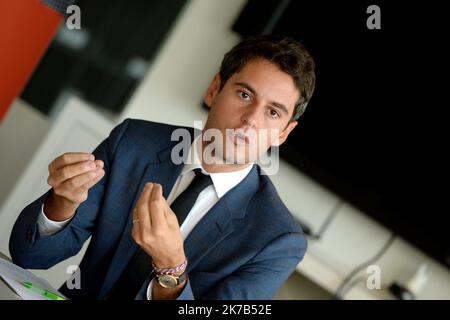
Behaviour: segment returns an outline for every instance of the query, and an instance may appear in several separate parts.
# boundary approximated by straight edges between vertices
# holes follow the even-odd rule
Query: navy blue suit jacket
[[[64,229],[51,236],[40,235],[36,223],[43,203],[51,190],[26,207],[20,214],[14,226],[10,239],[9,247],[13,262],[22,267],[33,269],[46,269],[78,253],[85,241],[92,235],[91,241],[80,264],[81,276],[81,289],[61,289],[71,299],[106,299],[117,280],[138,248],[131,236],[132,222],[132,211],[146,182],[156,182],[162,184],[164,197],[168,196],[184,165],[171,162],[171,149],[179,142],[171,140],[171,132],[179,127],[139,120],[127,119],[112,130],[111,134],[94,151],[95,157],[104,161],[105,175],[100,182],[90,189],[88,199],[80,205],[74,217]],[[261,174],[259,167],[255,165],[246,178],[223,197],[200,221],[183,243],[188,261],[188,282],[177,299],[270,299],[292,272],[305,254],[307,243],[300,227],[283,204],[268,177]],[[193,128],[186,128],[194,137]],[[145,283],[140,292],[145,293]]]

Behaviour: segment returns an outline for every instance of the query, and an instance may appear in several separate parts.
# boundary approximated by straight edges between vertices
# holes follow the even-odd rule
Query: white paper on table
[[[30,282],[34,285],[45,290],[52,292],[62,297],[65,297],[51,286],[46,280],[36,276],[31,272],[20,267],[0,257],[0,276],[13,291],[24,300],[52,300],[26,287],[21,283],[26,282]]]

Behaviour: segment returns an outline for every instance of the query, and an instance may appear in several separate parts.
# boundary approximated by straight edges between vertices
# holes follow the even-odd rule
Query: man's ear
[[[204,103],[210,108],[215,97],[219,91],[220,89],[221,81],[219,73],[218,72],[209,86],[204,97]]]
[[[278,138],[278,143],[275,143],[274,146],[279,146],[285,142],[289,135],[292,131],[298,124],[299,123],[295,120],[293,121],[291,121],[287,126],[280,134]]]

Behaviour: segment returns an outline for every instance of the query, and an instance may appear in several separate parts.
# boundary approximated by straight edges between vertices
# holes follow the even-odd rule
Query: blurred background
[[[57,1],[21,0],[12,5],[7,0],[0,0],[0,97],[0,151],[0,251],[8,255],[7,244],[12,225],[23,207],[46,191],[47,165],[58,155],[67,151],[92,151],[108,134],[111,129],[125,118],[135,118],[180,125],[199,126],[193,122],[207,119],[207,112],[202,103],[204,92],[218,70],[224,54],[243,37],[264,33],[278,33],[291,36],[303,42],[315,59],[317,66],[317,86],[312,100],[294,133],[280,149],[281,160],[279,172],[271,177],[281,197],[308,234],[309,249],[304,259],[274,299],[450,299],[450,238],[448,230],[447,188],[438,183],[447,175],[443,116],[444,82],[436,81],[447,69],[443,20],[438,15],[445,11],[436,4],[416,7],[401,1],[395,4],[382,1],[329,1],[249,0],[135,0]],[[78,255],[48,270],[35,270],[57,287],[67,278],[65,267],[80,261],[87,244]],[[381,29],[370,29],[367,21],[374,11],[368,11],[369,5],[378,7]],[[79,28],[69,28],[74,17],[64,9],[73,2],[79,9]],[[24,46],[19,55],[11,54],[18,45]],[[19,73],[21,77],[13,88],[11,82]]]

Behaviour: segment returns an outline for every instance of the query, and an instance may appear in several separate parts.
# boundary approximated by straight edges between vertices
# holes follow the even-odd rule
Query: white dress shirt
[[[191,210],[180,228],[184,240],[206,213],[230,190],[242,181],[252,169],[253,165],[249,165],[243,169],[234,172],[214,173],[209,173],[204,170],[200,159],[201,149],[202,151],[200,135],[193,141],[186,159],[192,161],[186,161],[180,175],[177,179],[167,199],[168,204],[171,205],[176,198],[187,188],[195,176],[194,169],[200,168],[204,174],[209,174],[213,183],[202,191],[199,195]],[[52,235],[59,231],[69,223],[71,219],[59,222],[53,221],[47,218],[44,213],[42,205],[41,212],[38,218],[38,229],[41,235]],[[147,291],[147,299],[152,300],[152,280],[149,285]]]

